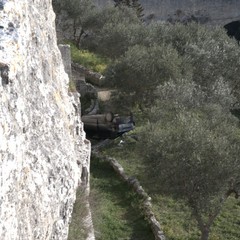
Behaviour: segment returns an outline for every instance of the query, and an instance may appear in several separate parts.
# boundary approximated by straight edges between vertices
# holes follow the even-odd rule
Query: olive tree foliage
[[[229,84],[220,79],[214,83],[208,93],[202,90],[200,86],[190,80],[171,81],[167,82],[158,88],[158,101],[151,110],[149,114],[149,124],[146,125],[139,141],[139,149],[140,155],[148,170],[149,178],[155,181],[155,190],[162,193],[169,194],[178,199],[183,199],[191,208],[193,217],[196,219],[201,235],[201,240],[205,240],[209,238],[210,229],[214,221],[219,214],[227,198],[233,193],[236,197],[240,197],[240,131],[238,121],[235,117],[231,115],[228,109],[229,105],[236,100],[231,96]]]
[[[85,47],[111,58],[117,58],[126,51],[129,45],[137,44],[143,37],[143,23],[140,18],[140,10],[141,6],[137,0],[128,1],[129,3],[122,1],[111,7],[109,6],[102,9],[95,6],[92,0],[53,0],[53,7],[55,11],[60,17],[64,15],[63,12],[67,14],[66,21],[63,21],[67,28],[73,28],[73,37],[77,46]],[[70,18],[72,21],[68,21]]]
[[[138,41],[136,46],[129,44],[122,50],[126,50],[124,54],[108,68],[107,81],[114,83],[121,93],[135,102],[145,105],[144,103],[153,102],[154,96],[154,89],[160,84],[171,79],[179,78],[179,76],[192,79],[196,84],[201,86],[203,90],[207,92],[219,79],[228,82],[232,93],[240,100],[240,87],[239,83],[240,69],[240,49],[236,42],[229,38],[226,34],[223,29],[217,28],[210,29],[195,23],[185,25],[181,24],[167,24],[155,23],[144,27],[140,34],[135,34],[138,36],[145,36]],[[149,101],[146,101],[149,95]]]
[[[97,20],[96,24],[91,28],[91,32],[84,42],[84,46],[89,48],[101,54],[110,58],[115,59],[121,56],[128,48],[128,47],[136,44],[141,41],[141,39],[145,37],[145,33],[142,22],[137,16],[135,12],[130,8],[123,6],[118,7],[109,7],[105,8],[101,11],[95,16]]]
[[[109,70],[106,75],[107,79],[115,85],[122,93],[132,104],[136,103],[143,104],[147,106],[154,101],[154,93],[157,86],[171,79],[176,79],[182,76],[181,75],[182,61],[177,52],[177,51],[170,46],[165,44],[159,45],[153,44],[155,45],[149,46],[136,45],[129,48],[122,57],[119,58],[113,65],[109,67]]]
[[[178,24],[171,25],[153,24],[149,29],[149,34],[146,40],[148,44],[154,41],[160,44],[163,42],[170,43],[182,57],[186,67],[183,70],[187,73],[192,75],[195,82],[206,88],[206,89],[214,83],[216,79],[223,78],[224,80],[229,82],[233,92],[240,100],[240,87],[239,83],[240,69],[240,49],[236,42],[228,37],[224,29],[220,28],[214,28],[210,29],[205,26],[193,23],[188,25]]]
[[[72,28],[73,30],[72,37],[76,44],[79,47],[82,39],[84,35],[87,35],[87,30],[92,26],[96,24],[97,18],[96,20],[97,9],[94,4],[92,0],[53,0],[52,2],[54,11],[55,11],[57,15],[63,15],[64,17],[64,13],[68,16],[64,19],[64,23],[69,23],[65,25],[66,30],[68,28]],[[71,21],[68,20],[70,19]]]

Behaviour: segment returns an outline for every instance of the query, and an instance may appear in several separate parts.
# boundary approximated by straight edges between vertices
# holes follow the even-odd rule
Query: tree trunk
[[[192,211],[193,209],[192,213],[195,218],[197,221],[199,229],[201,232],[201,236],[200,240],[208,240],[210,231],[210,228],[212,224],[214,219],[215,219],[215,216],[210,219],[208,223],[204,223],[204,221],[201,215],[196,207],[196,203],[193,201],[191,201],[190,204],[191,207],[192,205]]]
[[[75,42],[76,40],[76,34],[77,30],[76,26],[76,22],[74,19],[73,24],[73,36]]]
[[[209,236],[210,228],[207,226],[206,226],[202,229],[201,230],[201,240],[208,240]]]
[[[80,43],[82,35],[85,33],[83,29],[81,29],[81,31],[77,39],[76,44],[78,48],[80,47]]]

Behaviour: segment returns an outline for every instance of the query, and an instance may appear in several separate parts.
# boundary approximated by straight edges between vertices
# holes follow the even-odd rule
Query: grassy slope
[[[91,161],[91,204],[93,212],[94,227],[96,232],[96,240],[150,240],[154,238],[148,225],[141,215],[141,211],[138,207],[139,201],[126,184],[122,182],[112,169],[108,164],[93,157]],[[175,200],[168,196],[164,196],[154,193],[154,187],[156,183],[150,181],[144,175],[144,168],[134,152],[135,144],[133,140],[122,138],[126,142],[122,147],[118,144],[120,139],[115,140],[105,151],[106,154],[117,158],[126,171],[127,175],[137,177],[145,189],[152,198],[153,208],[168,240],[185,240],[183,239],[195,240],[199,239],[200,234],[196,226],[196,222],[191,218],[191,214],[188,208],[183,202]],[[212,229],[210,240],[240,240],[240,201],[233,198],[230,198],[225,205],[221,214],[217,219]],[[81,194],[79,194],[74,210],[73,221],[70,227],[70,236],[69,240],[81,240],[80,235],[84,236],[84,232],[81,229],[81,219],[76,219],[84,210],[81,206]]]
[[[110,167],[106,163],[100,162],[93,158],[91,168],[91,178],[92,202],[95,228],[97,239],[108,240],[121,240],[125,239],[148,240],[154,239],[137,206],[138,202],[136,197],[125,184],[121,182]],[[122,148],[112,146],[106,151],[109,155],[114,156],[118,159],[128,174],[136,176],[141,181],[147,192],[151,194],[153,201],[153,208],[156,213],[166,235],[169,240],[198,239],[199,233],[195,222],[191,217],[190,211],[184,203],[173,199],[169,197],[153,194],[152,187],[156,183],[150,183],[144,176],[144,171],[143,167],[134,154],[134,142]],[[231,197],[226,204],[221,214],[215,223],[209,240],[240,240],[240,202]],[[109,61],[85,50],[78,50],[75,46],[71,44],[71,52],[73,61],[77,62],[94,71],[103,73]],[[77,200],[74,210],[72,222],[70,226],[69,240],[78,240],[85,239],[83,229],[81,229],[82,221],[80,216],[83,212],[81,202],[82,200],[81,193],[78,193]]]
[[[76,63],[78,63],[93,71],[98,72],[103,74],[106,68],[110,61],[106,58],[96,54],[88,51],[89,50],[78,49],[75,45],[70,42],[67,43],[70,44],[71,48],[71,53],[72,61]]]
[[[141,240],[153,240],[154,238],[150,229],[150,228],[142,216],[138,207],[139,201],[137,197],[129,188],[129,187],[118,178],[112,168],[106,163],[95,158],[91,160],[91,195],[94,227],[96,232],[96,239],[107,240],[126,240],[130,239]]]
[[[191,214],[187,206],[183,202],[175,200],[168,196],[164,196],[154,193],[154,185],[157,183],[150,182],[144,175],[144,168],[136,157],[134,150],[134,142],[126,140],[125,146],[119,148],[117,145],[117,139],[115,143],[106,150],[106,154],[114,157],[115,156],[124,168],[127,174],[136,176],[140,181],[147,192],[149,193],[152,198],[153,208],[168,240],[185,240],[183,239],[195,240],[199,239],[200,234],[196,226],[196,222],[191,218]],[[240,240],[240,201],[233,198],[229,198],[221,214],[217,219],[212,229],[210,240]]]
[[[85,240],[87,236],[86,228],[85,230],[84,228],[84,221],[83,223],[84,216],[87,216],[87,211],[86,207],[83,203],[85,200],[84,193],[83,193],[80,188],[77,192],[76,197],[76,201],[74,205],[72,216],[72,220],[70,225],[69,228],[68,240]]]

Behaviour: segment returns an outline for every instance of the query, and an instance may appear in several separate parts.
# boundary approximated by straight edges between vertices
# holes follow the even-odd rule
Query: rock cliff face
[[[76,188],[80,185],[88,191],[90,144],[85,138],[77,103],[68,91],[68,77],[64,70],[60,53],[56,43],[55,22],[55,16],[52,10],[51,0],[0,0],[0,238],[6,240],[57,239],[55,240],[67,239],[68,227],[75,198]]]
[[[232,21],[240,20],[240,15],[239,11],[240,5],[240,0],[139,0],[143,7],[145,11],[145,15],[154,14],[155,18],[161,20],[165,20],[171,17],[175,14],[180,11],[186,14],[194,14],[201,15],[204,17],[209,17],[209,23],[211,24],[224,25]],[[109,4],[113,4],[114,0],[93,0],[99,6],[105,6]]]

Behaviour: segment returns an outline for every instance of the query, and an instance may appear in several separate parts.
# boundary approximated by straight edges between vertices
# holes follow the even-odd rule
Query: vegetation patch
[[[70,43],[71,49],[71,53],[72,61],[81,65],[93,71],[103,74],[109,63],[109,60],[106,58],[94,53],[87,50],[82,49],[78,49],[73,43],[68,42],[69,45]]]
[[[68,91],[71,92],[76,92],[77,90],[76,89],[76,85],[74,81],[70,79],[69,82],[68,87]]]
[[[137,143],[133,141],[131,136],[126,136],[119,139],[117,139],[103,151],[104,153],[110,156],[115,157],[124,168],[127,175],[132,175],[139,179],[146,192],[152,197],[153,210],[157,218],[161,225],[167,239],[174,240],[182,240],[187,239],[196,240],[200,239],[200,232],[197,227],[197,223],[194,219],[191,214],[190,208],[186,205],[184,201],[177,200],[168,195],[164,195],[157,192],[155,187],[157,183],[147,177],[145,173],[146,172],[146,168],[139,159],[136,154],[135,147]],[[226,202],[220,214],[213,225],[210,235],[209,240],[235,240],[240,239],[240,233],[239,229],[240,225],[240,205],[238,200],[232,197],[230,197]],[[135,135],[140,130],[136,128],[135,132],[127,134]]]
[[[87,216],[88,212],[88,211],[86,207],[86,196],[83,189],[79,188],[76,195],[76,201],[74,205],[72,216],[72,220],[70,225],[69,228],[68,240],[85,240],[87,237],[87,229],[84,228],[84,218]]]
[[[142,216],[141,211],[139,207],[140,201],[127,184],[122,182],[109,164],[94,157],[91,161],[91,205],[93,216],[93,220],[96,238],[100,240],[124,240],[132,239],[143,240],[153,240],[154,237],[149,226]]]

